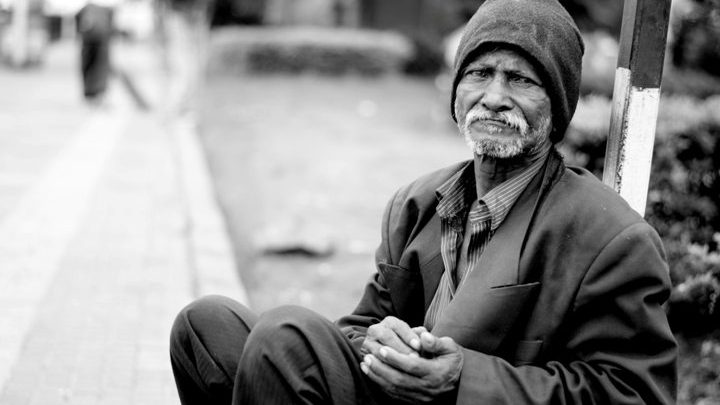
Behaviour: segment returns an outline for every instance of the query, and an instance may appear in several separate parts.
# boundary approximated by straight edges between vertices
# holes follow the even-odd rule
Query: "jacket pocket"
[[[518,320],[523,319],[528,306],[534,302],[540,287],[539,281],[531,283],[486,289],[480,291],[471,289],[469,285],[465,285],[458,293],[445,310],[441,318],[432,330],[433,334],[450,336],[460,345],[469,349],[491,354],[495,354],[502,343],[506,341],[509,333]]]

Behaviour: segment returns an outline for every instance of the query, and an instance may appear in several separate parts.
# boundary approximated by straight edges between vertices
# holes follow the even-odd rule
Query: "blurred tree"
[[[444,35],[464,24],[485,0],[395,0],[391,1],[373,0],[360,0],[362,22],[365,26],[378,28],[433,32]],[[576,20],[582,31],[604,30],[619,37],[623,8],[623,0],[560,0],[560,2]]]
[[[442,66],[442,49],[443,39],[453,31],[464,25],[484,0],[395,0],[391,1],[375,0],[360,0],[360,18],[362,27],[397,30],[411,38],[416,45],[418,57],[410,67],[411,72],[432,73]],[[623,0],[559,0],[575,18],[582,31],[606,31],[616,38],[619,37],[623,8]]]
[[[574,18],[580,29],[585,32],[600,30],[606,31],[619,38],[624,2],[621,0],[560,0],[560,2]]]
[[[671,51],[673,66],[698,69],[720,77],[720,70],[717,66],[720,62],[720,0],[685,0],[680,2],[684,7],[676,7],[677,13],[673,26],[674,37]]]
[[[216,26],[231,25],[235,24],[254,25],[260,24],[263,20],[266,0],[215,0],[215,8],[211,18],[211,25]]]
[[[439,71],[443,65],[443,51],[442,46],[444,38],[453,31],[465,23],[483,1],[481,0],[395,0],[391,1],[375,0],[360,0],[360,22],[363,27],[398,31],[410,38],[415,44],[416,56],[407,67],[410,73],[433,74]]]

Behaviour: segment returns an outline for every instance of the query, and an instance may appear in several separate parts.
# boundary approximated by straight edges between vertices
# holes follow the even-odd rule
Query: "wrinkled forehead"
[[[521,48],[512,44],[496,43],[486,43],[480,45],[467,56],[463,62],[460,71],[462,75],[469,67],[473,67],[491,61],[497,62],[500,59],[505,62],[506,66],[512,66],[516,69],[521,69],[536,76],[539,81],[540,79],[541,84],[547,83],[545,74],[541,64],[534,59],[530,54]]]

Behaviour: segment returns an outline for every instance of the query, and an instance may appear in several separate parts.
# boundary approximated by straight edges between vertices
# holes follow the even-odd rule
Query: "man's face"
[[[504,159],[533,153],[549,142],[549,136],[552,126],[550,99],[545,90],[539,76],[529,61],[516,52],[506,49],[499,49],[482,53],[465,68],[456,90],[455,111],[460,131],[475,154]]]

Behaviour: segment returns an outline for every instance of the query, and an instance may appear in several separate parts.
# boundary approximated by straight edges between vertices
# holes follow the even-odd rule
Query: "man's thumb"
[[[456,345],[453,339],[449,337],[437,337],[427,332],[423,332],[420,336],[421,343],[423,352],[436,356],[455,351],[456,349]]]

